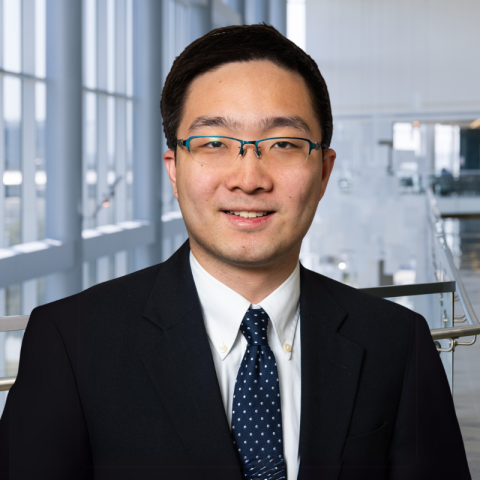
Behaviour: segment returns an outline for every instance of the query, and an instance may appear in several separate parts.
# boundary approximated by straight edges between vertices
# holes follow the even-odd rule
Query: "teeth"
[[[268,212],[258,212],[240,211],[229,211],[231,212],[226,212],[228,213],[245,218],[254,218],[264,216],[268,214]]]

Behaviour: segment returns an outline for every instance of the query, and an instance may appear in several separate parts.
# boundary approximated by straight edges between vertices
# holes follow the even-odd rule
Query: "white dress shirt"
[[[247,346],[247,342],[240,330],[240,325],[248,308],[263,308],[271,319],[267,332],[270,347],[274,353],[277,365],[280,389],[284,451],[288,480],[297,480],[300,459],[298,450],[299,444],[301,393],[300,313],[299,305],[300,289],[300,269],[298,264],[288,279],[258,305],[253,305],[238,293],[216,279],[204,269],[190,251],[190,265],[201,304],[205,326],[209,339],[223,402],[228,421],[231,429],[233,395],[238,371]]]

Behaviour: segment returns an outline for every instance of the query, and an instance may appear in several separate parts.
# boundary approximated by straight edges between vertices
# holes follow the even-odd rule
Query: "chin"
[[[258,267],[270,265],[275,263],[287,253],[286,250],[279,245],[274,245],[270,242],[266,242],[261,244],[249,244],[232,242],[230,243],[204,245],[204,249],[208,251],[210,255],[216,258],[223,263],[228,263],[239,266],[250,267]]]

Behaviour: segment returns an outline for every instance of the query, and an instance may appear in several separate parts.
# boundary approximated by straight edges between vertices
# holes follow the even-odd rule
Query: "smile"
[[[225,214],[238,216],[244,218],[254,218],[266,216],[274,212],[269,212],[263,211],[265,212],[244,211],[225,211]]]

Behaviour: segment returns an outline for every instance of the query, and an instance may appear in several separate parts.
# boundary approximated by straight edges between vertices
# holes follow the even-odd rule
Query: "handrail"
[[[391,298],[405,296],[412,296],[432,294],[443,293],[454,293],[456,288],[455,281],[445,281],[441,282],[436,282],[416,284],[396,285],[366,288],[358,289],[364,292],[382,298]]]
[[[10,389],[13,385],[15,383],[16,377],[17,376],[9,376],[11,377],[6,377],[0,378],[0,391],[6,391]]]
[[[0,317],[0,332],[13,331],[24,330],[26,327],[30,316],[9,316],[7,317]]]
[[[432,226],[436,232],[436,236],[440,244],[445,255],[451,276],[456,282],[458,292],[458,296],[468,323],[472,326],[480,326],[480,323],[474,311],[469,299],[457,268],[456,268],[451,251],[446,241],[443,220],[437,206],[435,197],[431,188],[427,189],[427,195],[432,215]],[[464,329],[468,327],[460,327]]]
[[[391,298],[401,296],[410,296],[440,293],[455,293],[458,287],[458,295],[453,298],[460,301],[467,321],[470,325],[461,327],[455,326],[446,328],[430,330],[433,340],[450,339],[451,343],[450,349],[444,349],[439,351],[452,351],[456,345],[472,345],[480,333],[480,323],[472,307],[459,273],[454,263],[452,254],[446,241],[442,219],[437,206],[433,191],[429,187],[427,194],[432,216],[432,224],[443,253],[447,261],[447,265],[450,271],[450,276],[453,280],[411,285],[398,285],[360,289],[365,292],[383,298]],[[12,316],[0,318],[0,331],[12,331],[25,329],[30,316]],[[16,376],[0,378],[0,391],[9,390],[15,381]],[[475,337],[472,342],[458,342],[456,338],[471,336]]]

